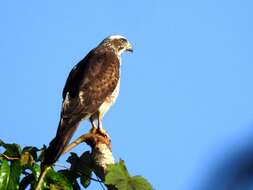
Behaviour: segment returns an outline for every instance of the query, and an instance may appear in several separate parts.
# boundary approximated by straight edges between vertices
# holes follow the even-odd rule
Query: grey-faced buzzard
[[[90,119],[92,126],[92,130],[96,129],[96,125],[94,121],[98,120],[98,129],[101,134],[106,134],[102,127],[102,117],[107,112],[118,96],[120,83],[120,74],[121,54],[125,51],[132,51],[132,48],[127,39],[119,35],[112,35],[103,40],[98,46],[90,51],[71,71],[67,79],[63,92],[63,98],[60,122],[57,131],[55,138],[50,143],[45,153],[43,165],[45,166],[49,166],[56,162],[68,144],[73,134],[76,130],[81,120]]]

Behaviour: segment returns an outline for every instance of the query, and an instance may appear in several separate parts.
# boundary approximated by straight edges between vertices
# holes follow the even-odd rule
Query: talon
[[[102,135],[106,135],[107,133],[105,132],[107,131],[102,128],[98,128],[98,133],[100,133]]]
[[[106,132],[106,130],[105,130],[102,128],[103,129],[99,128],[98,127],[97,132],[98,134],[106,138],[110,139],[108,134]]]

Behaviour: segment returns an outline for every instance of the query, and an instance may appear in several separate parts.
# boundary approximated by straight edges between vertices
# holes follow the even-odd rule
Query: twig
[[[69,169],[69,168],[61,164],[56,164],[55,162],[54,166],[60,167],[65,169]]]
[[[80,175],[84,174],[86,176],[91,180],[96,182],[103,183],[103,181],[101,181],[101,180],[90,177],[89,175],[83,172],[78,172],[79,176]]]
[[[107,145],[110,146],[110,139],[107,137],[103,136],[100,134],[96,132],[97,133],[89,133],[82,135],[79,137],[66,147],[63,153],[64,154],[68,152],[76,146],[83,142],[87,143],[89,146],[93,147],[95,146],[97,142],[102,142]]]
[[[4,154],[0,154],[0,156],[1,156],[10,161],[17,160],[21,159],[18,157],[10,157]]]
[[[81,143],[86,141],[88,138],[89,136],[90,138],[90,134],[89,133],[87,134],[82,135],[79,137],[66,147],[63,153],[64,154],[68,152],[76,146]]]
[[[41,190],[43,182],[44,182],[44,179],[48,171],[51,167],[50,166],[46,166],[41,172],[38,183],[37,184],[35,190]]]
[[[111,144],[110,140],[107,135],[103,135],[97,131],[94,132],[92,132],[82,135],[75,140],[65,148],[63,154],[68,152],[81,143],[85,142],[87,144],[92,148],[93,156],[93,161],[96,167],[97,168],[92,168],[92,170],[95,174],[97,178],[97,179],[91,177],[87,174],[81,171],[77,171],[75,172],[79,175],[83,175],[87,176],[90,180],[97,182],[99,182],[103,190],[105,190],[105,186],[110,190],[116,190],[115,188],[111,186],[103,185],[104,183],[103,179],[105,174],[105,168],[107,164],[111,164],[115,162],[112,156],[111,149]],[[55,164],[55,166],[58,166],[63,168],[68,169],[67,167],[59,164]],[[99,179],[97,173],[100,173],[101,171],[102,178]],[[39,182],[35,190],[39,190],[38,186],[39,186],[40,181]],[[39,179],[43,182],[42,177]]]
[[[95,174],[97,179],[98,180],[99,180],[99,182],[99,183],[101,186],[103,190],[105,190],[105,188],[102,181],[100,181],[98,176]]]

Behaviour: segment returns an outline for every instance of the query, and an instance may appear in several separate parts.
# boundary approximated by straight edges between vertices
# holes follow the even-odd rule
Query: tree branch
[[[68,152],[76,146],[83,142],[84,142],[90,146],[92,151],[91,152],[92,168],[91,168],[96,175],[104,182],[105,180],[107,166],[115,163],[115,161],[112,153],[111,144],[110,140],[107,135],[102,135],[97,131],[92,133],[91,132],[83,135],[79,137],[70,144],[65,148],[64,153]],[[113,186],[107,186],[106,184],[107,189],[110,190],[115,190],[117,189]]]
[[[0,154],[0,156],[4,157],[5,159],[11,161],[15,160],[19,160],[21,158],[17,157],[10,157],[4,154]]]
[[[96,133],[91,133],[92,132],[82,135],[79,137],[66,147],[63,153],[64,154],[68,152],[75,147],[81,143],[85,142],[87,144],[91,146],[92,149],[98,142],[101,142],[109,146],[111,146],[110,140],[107,138],[109,137],[103,136],[99,133],[95,132]]]

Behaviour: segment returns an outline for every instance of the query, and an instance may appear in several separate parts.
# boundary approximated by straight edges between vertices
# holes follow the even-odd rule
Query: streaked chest
[[[115,102],[119,94],[120,88],[120,79],[119,79],[116,87],[112,93],[112,94],[107,97],[104,102],[99,108],[99,112],[103,115],[106,113]]]

